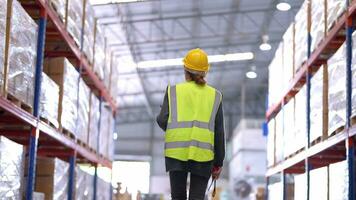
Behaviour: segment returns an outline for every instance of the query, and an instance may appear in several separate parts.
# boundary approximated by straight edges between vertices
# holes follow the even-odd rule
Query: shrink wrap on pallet
[[[112,115],[110,109],[109,110],[106,106],[102,106],[101,113],[101,122],[99,140],[99,153],[105,156],[106,157],[108,157],[108,149],[110,142],[108,141],[113,139],[111,131],[112,129],[110,126],[110,120]]]
[[[6,35],[6,24],[7,6],[0,6],[0,86],[4,85],[3,84],[3,72],[5,56],[5,47],[6,39],[5,41]],[[7,0],[0,0],[0,5],[7,5]]]
[[[307,30],[308,22],[308,1],[304,1],[304,2],[301,7],[301,8],[298,12],[295,17],[295,62],[294,67],[295,65],[295,71],[297,72],[305,61],[307,60],[308,40],[308,28]]]
[[[83,51],[90,63],[92,63],[94,54],[94,42],[95,24],[95,20],[93,7],[91,5],[89,1],[86,1],[85,6],[85,11],[84,16],[85,14],[84,21],[83,26],[84,26],[83,45]]]
[[[67,30],[69,33],[71,35],[78,46],[81,47],[82,24],[83,12],[83,1],[85,0],[68,0],[67,17]]]
[[[321,168],[320,168],[313,170],[310,171],[310,189],[309,200],[329,200],[328,197],[328,167],[323,167]]]
[[[329,167],[329,200],[348,200],[348,172],[348,168],[347,161],[344,161],[333,164],[332,163]]]
[[[58,128],[59,127],[58,118],[59,88],[59,86],[49,77],[44,73],[42,71],[41,97],[40,100],[40,116],[48,121]]]
[[[67,8],[67,1],[69,0],[49,0],[49,3],[51,6],[56,12],[59,18],[63,23],[64,24],[66,24]]]
[[[88,143],[89,147],[90,147],[95,150],[97,150],[98,140],[98,128],[100,116],[99,108],[100,104],[99,99],[94,95],[96,94],[92,93],[90,95],[90,105],[89,126]]]
[[[89,112],[90,106],[89,108],[90,91],[89,87],[86,84],[82,78],[80,78],[79,82],[79,86],[78,105],[78,109],[77,128],[76,135],[78,139],[85,143],[87,142],[89,121]]]
[[[356,49],[356,32],[354,32],[352,36],[353,43],[352,60],[352,117],[356,117]]]
[[[315,51],[314,50],[319,44],[324,37],[325,37],[326,33],[325,14],[326,16],[325,9],[325,0],[311,0],[311,28],[310,32],[311,38],[311,52]]]
[[[23,146],[13,142],[6,138],[0,135],[0,199],[4,199],[21,200],[22,191],[21,190],[21,183],[24,172],[23,164],[24,160],[24,150]]]
[[[306,174],[299,174],[294,176],[294,199],[297,200],[305,200],[307,196],[307,183]]]
[[[100,178],[98,178],[97,181],[97,191],[101,191],[99,192],[97,192],[97,198],[95,199],[106,200],[110,200],[110,197],[111,187],[110,183],[107,182]]]
[[[86,172],[85,172],[78,167],[76,167],[76,171],[75,188],[75,199],[78,200],[91,200],[93,197],[93,187],[94,177]],[[99,192],[100,194],[100,190],[98,190]]]
[[[69,131],[73,134],[77,133],[76,132],[76,125],[78,114],[77,102],[78,96],[78,86],[79,74],[70,62],[65,58],[51,58],[45,60],[44,69],[47,75],[53,79],[59,86],[60,90],[59,102],[58,113],[58,120],[60,124],[60,127],[65,129]]]
[[[289,27],[285,33],[283,37],[283,46],[284,44],[283,51],[283,77],[283,87],[286,91],[290,85],[290,81],[293,79],[294,73],[294,36],[295,30],[294,23],[292,23]]]
[[[328,123],[327,118],[327,113],[328,109],[327,98],[328,93],[327,92],[327,65],[321,66],[317,73],[312,77],[311,81],[311,85],[310,112],[310,141],[312,142],[318,138],[318,137],[322,137],[324,139],[327,135],[327,128],[328,130],[327,123]]]
[[[296,93],[295,100],[295,141],[294,143],[295,147],[295,151],[297,151],[301,149],[306,146],[306,137],[307,133],[306,120],[307,119],[306,112],[306,86],[303,86],[297,94]]]
[[[27,13],[22,6],[18,1],[14,0],[12,5],[11,28],[9,51],[9,55],[8,78],[8,85],[7,92],[22,102],[31,107],[32,107],[33,103],[34,93],[34,77],[36,60],[37,38],[38,26],[33,20]]]
[[[276,129],[275,123],[275,119],[271,119],[268,123],[268,127],[267,144],[267,163],[268,167],[273,166],[274,166],[275,162],[275,127]]]
[[[110,121],[109,124],[110,130],[108,134],[109,141],[108,142],[108,158],[111,160],[115,159],[114,158],[114,142],[113,137],[114,137],[113,135],[115,131],[115,119],[111,113],[110,117]]]
[[[112,52],[109,46],[108,40],[107,42],[106,40],[105,54],[105,58],[104,75],[104,83],[107,88],[109,88],[111,76],[112,59]]]
[[[341,15],[345,10],[346,8],[346,1],[344,0],[326,0],[327,2],[327,27],[329,31],[333,26],[333,25],[335,22]]]
[[[346,122],[346,76],[346,52],[345,43],[339,49],[328,61],[329,95],[328,94],[329,102],[329,114],[328,133],[329,135],[333,133],[340,127],[344,126]]]
[[[284,121],[283,110],[277,114],[275,119],[276,123],[276,137],[275,139],[276,163],[278,163],[282,161],[284,157],[284,151],[283,153],[284,147],[284,131]]]
[[[36,177],[36,186],[35,188],[37,192],[45,193],[45,200],[60,200],[67,199],[68,192],[67,192],[69,172],[69,164],[57,158],[37,158]]]
[[[283,153],[284,151],[284,158],[288,157],[289,156],[294,153],[295,153],[296,150],[293,142],[290,141],[295,141],[295,106],[294,99],[291,99],[284,107],[284,135],[283,139],[284,147]]]
[[[280,86],[283,85],[283,79],[280,77],[283,77],[283,43],[281,43],[276,51],[274,59],[272,60],[270,65],[269,66],[269,82],[268,101],[269,107],[271,107],[280,101],[282,97],[284,90],[283,92],[283,87]]]
[[[105,57],[105,40],[103,32],[101,25],[96,22],[95,32],[95,36],[94,55],[94,61],[93,68],[94,71],[98,76],[102,81],[104,79],[104,75]]]

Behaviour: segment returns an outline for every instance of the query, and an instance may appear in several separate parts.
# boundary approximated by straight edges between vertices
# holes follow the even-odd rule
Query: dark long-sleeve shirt
[[[225,155],[225,140],[223,111],[222,102],[221,102],[218,109],[215,120],[214,137],[214,160],[207,162],[199,162],[188,160],[190,161],[182,161],[175,159],[166,157],[166,171],[188,171],[192,173],[204,176],[211,176],[212,166],[222,166]],[[166,131],[169,115],[169,109],[168,94],[166,90],[166,92],[160,113],[157,117],[157,122],[162,130]]]

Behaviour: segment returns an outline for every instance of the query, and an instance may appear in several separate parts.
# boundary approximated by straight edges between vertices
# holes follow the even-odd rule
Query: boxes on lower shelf
[[[268,124],[268,128],[267,145],[267,163],[268,167],[274,166],[276,162],[275,161],[275,120],[273,119],[271,119]]]
[[[90,90],[88,86],[87,86],[82,78],[81,77],[79,82],[78,109],[78,115],[76,131],[76,135],[78,139],[85,143],[87,142],[88,133],[89,113],[89,106]]]
[[[13,142],[6,138],[0,135],[0,199],[7,199],[20,200],[22,195],[22,189],[21,185],[24,172],[23,164],[24,162],[24,150],[23,146]]]
[[[268,199],[273,200],[283,200],[283,186],[281,182],[277,182],[277,183],[272,184],[268,186],[268,191],[269,189],[268,195]],[[294,197],[293,199],[295,191],[294,190],[294,186],[292,183],[288,183],[287,185],[286,192],[286,199],[291,200],[295,199]],[[300,200],[298,199],[296,199],[296,200]]]
[[[44,73],[42,73],[41,97],[40,102],[40,116],[45,119],[47,120],[57,128],[59,127],[58,120],[58,111],[59,91],[59,86],[50,78]]]
[[[321,168],[320,168],[313,170],[310,171],[310,189],[309,200],[329,200],[328,195],[328,167],[323,167]]]
[[[312,77],[311,82],[311,89],[310,108],[311,106],[310,115],[310,142],[312,142],[321,136],[321,139],[326,139],[328,135],[328,78],[328,69],[327,65],[323,65],[316,74]]]
[[[78,84],[79,74],[70,62],[65,58],[51,58],[45,60],[44,66],[44,70],[48,76],[52,78],[59,86],[60,96],[59,96],[58,119],[61,128],[63,128],[74,134],[76,133],[76,126],[78,113],[77,112]]]
[[[100,114],[99,109],[100,103],[98,99],[93,92],[90,95],[90,102],[89,121],[89,129],[88,138],[87,142],[89,146],[90,147],[95,150],[97,150],[98,140],[98,135],[99,133],[98,126],[100,118]]]
[[[83,7],[83,0],[68,0],[67,11],[67,30],[69,33],[71,35],[78,46],[81,47],[81,41],[82,27]]]
[[[45,194],[44,193],[34,192],[33,195],[33,200],[45,200]]]
[[[57,158],[37,158],[36,175],[36,180],[35,189],[37,192],[41,192],[45,194],[45,200],[58,200],[67,199],[68,192],[67,192],[69,172],[69,164]]]
[[[283,114],[281,111],[280,113],[278,113],[275,119],[276,124],[275,135],[276,133],[275,140],[275,153],[276,163],[279,163],[284,159],[283,150],[284,149],[283,144],[284,140],[283,139],[283,125],[284,121]]]
[[[37,42],[38,26],[33,20],[27,13],[22,6],[17,0],[13,0],[12,5],[12,16],[7,18],[10,19],[11,32],[10,36],[8,58],[8,72],[7,77],[8,85],[7,92],[28,106],[32,107],[33,103],[34,95],[34,80],[35,66],[37,50]]]
[[[329,92],[328,96],[329,100],[329,104],[328,111],[329,109],[328,118],[328,134],[330,135],[346,124],[346,77],[345,79],[346,73],[346,48],[344,43],[339,49],[328,61],[328,70],[329,86],[328,90]]]
[[[307,131],[306,122],[307,117],[306,114],[306,86],[303,86],[295,97],[295,140],[293,145],[295,145],[295,150],[297,151],[305,147],[306,143],[306,135]],[[289,119],[284,119],[287,120],[291,120]]]
[[[295,121],[295,103],[294,99],[291,99],[284,107],[284,125],[283,144],[283,152],[284,158],[286,158],[294,153],[298,150],[294,142],[292,143],[289,141],[294,141],[296,140]]]
[[[92,64],[94,53],[94,42],[95,24],[95,20],[93,7],[91,6],[90,1],[86,0],[84,9],[85,9],[83,20],[83,26],[84,30],[83,39],[83,51],[86,56],[87,57],[89,62]]]
[[[101,123],[100,127],[99,140],[99,153],[105,156],[105,157],[109,157],[111,155],[112,149],[113,131],[113,127],[111,127],[114,120],[113,119],[111,111],[106,106],[102,106],[101,113],[101,119],[100,123]]]
[[[111,188],[111,183],[107,182],[100,178],[98,178],[97,181],[97,191],[101,191],[99,192],[97,192],[97,196],[96,199],[107,200],[111,199],[110,198]]]
[[[87,200],[92,199],[93,195],[93,193],[94,177],[86,172],[80,169],[80,167],[76,167],[76,177],[75,181],[76,181],[75,195],[75,199],[78,200]],[[99,191],[100,194],[100,190],[96,190]]]
[[[333,164],[332,163],[329,167],[329,198],[330,200],[343,199],[348,199],[348,171],[348,166],[347,161],[344,161]]]

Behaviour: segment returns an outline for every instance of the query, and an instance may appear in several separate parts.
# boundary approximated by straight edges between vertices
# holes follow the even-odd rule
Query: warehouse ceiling
[[[265,97],[267,93],[268,66],[281,39],[303,1],[299,0],[288,0],[292,8],[288,12],[283,12],[276,9],[276,5],[280,0],[147,0],[130,3],[117,3],[99,4],[94,7],[99,23],[103,25],[110,45],[119,62],[117,67],[120,75],[118,79],[119,92],[117,98],[119,107],[117,120],[118,124],[124,126],[135,123],[153,122],[160,109],[167,85],[184,81],[182,66],[165,66],[137,67],[145,61],[161,60],[182,58],[190,49],[199,47],[203,49],[210,55],[216,55],[251,52],[255,55],[252,60],[223,62],[212,63],[211,71],[208,75],[208,82],[223,92],[225,116],[236,116],[229,126],[233,127],[242,116],[263,118],[265,109]],[[272,47],[271,51],[262,51],[258,48],[263,41],[262,35],[268,35],[268,42]],[[258,76],[256,79],[248,79],[244,74],[254,66]],[[102,2],[104,1],[93,0],[93,2]]]

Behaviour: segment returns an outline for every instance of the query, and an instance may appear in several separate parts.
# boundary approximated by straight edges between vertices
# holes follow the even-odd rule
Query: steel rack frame
[[[286,199],[285,189],[286,191],[285,174],[299,174],[306,173],[307,195],[306,199],[309,200],[310,188],[310,170],[322,167],[340,161],[347,160],[348,165],[349,183],[348,200],[355,200],[354,184],[355,168],[354,164],[355,152],[356,125],[351,126],[352,90],[352,34],[355,28],[356,10],[356,2],[350,2],[347,0],[347,9],[335,23],[333,27],[315,50],[311,53],[311,41],[310,30],[308,30],[308,60],[303,64],[301,68],[296,74],[287,91],[280,101],[265,112],[267,122],[283,109],[283,106],[297,94],[303,85],[306,85],[307,89],[306,101],[307,105],[307,117],[306,121],[307,129],[307,136],[306,147],[304,151],[298,153],[294,156],[283,161],[268,169],[266,175],[266,192],[268,188],[270,177],[280,173],[283,187],[283,199]],[[346,117],[347,121],[345,125],[345,129],[341,132],[317,144],[310,146],[310,91],[311,85],[310,81],[312,77],[319,69],[321,65],[326,63],[328,59],[334,54],[346,40],[346,77],[347,81],[346,88]],[[268,199],[268,192],[265,198]]]

